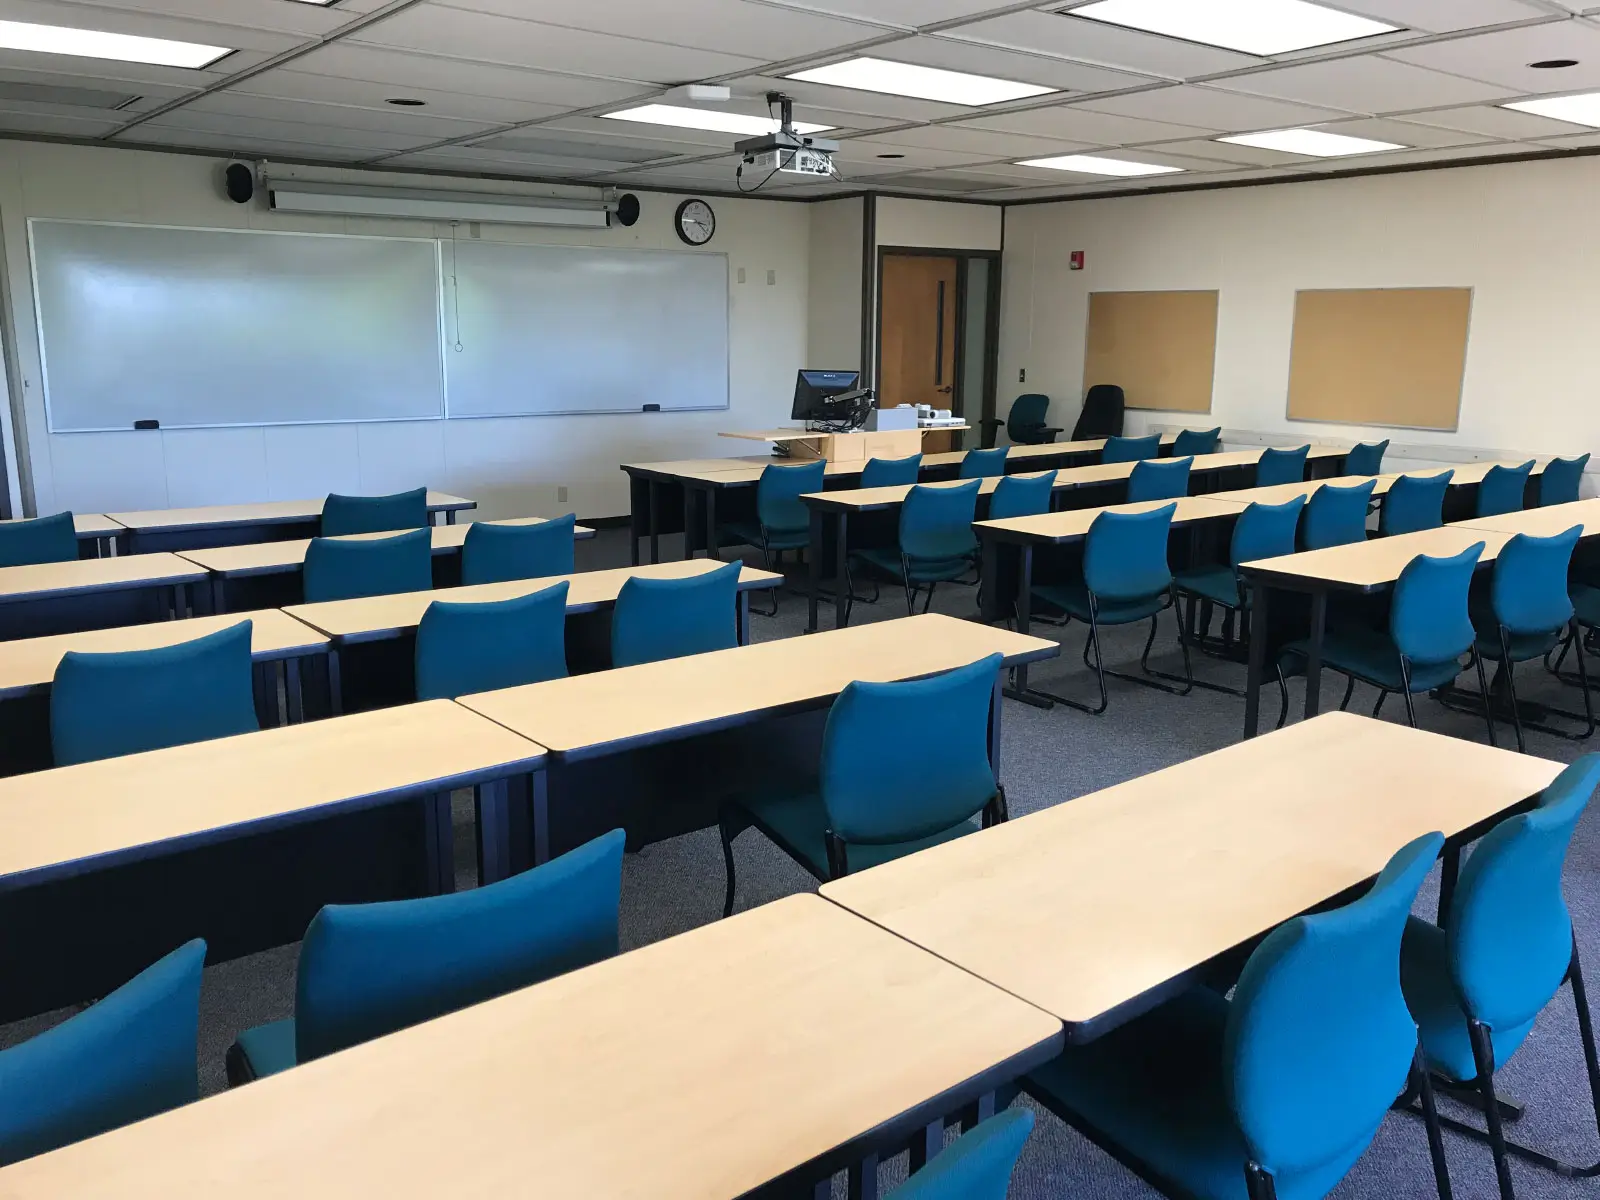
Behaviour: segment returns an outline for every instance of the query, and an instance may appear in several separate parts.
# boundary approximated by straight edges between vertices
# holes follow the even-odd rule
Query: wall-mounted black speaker
[[[641,209],[639,199],[635,194],[625,193],[618,199],[618,206],[614,215],[615,222],[625,227],[632,227],[639,220]]]
[[[240,204],[248,203],[253,197],[255,189],[255,174],[253,168],[248,164],[236,162],[229,165],[224,172],[224,183],[226,195],[234,202]]]

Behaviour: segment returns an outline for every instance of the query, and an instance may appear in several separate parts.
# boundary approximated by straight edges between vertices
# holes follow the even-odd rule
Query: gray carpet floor
[[[1060,707],[1046,712],[1008,700],[1004,717],[1003,772],[1013,816],[1023,815],[1235,743],[1242,733],[1243,699],[1199,689],[1184,699],[1112,680],[1110,712],[1098,718]],[[1543,1015],[1524,1047],[1500,1076],[1502,1088],[1529,1109],[1513,1130],[1518,1137],[1578,1161],[1600,1160],[1600,1141],[1587,1089],[1570,992],[1564,991]],[[626,951],[719,918],[725,876],[717,834],[710,829],[648,846],[624,864],[621,940]],[[223,1054],[240,1029],[292,1015],[297,946],[290,946],[206,969],[202,1001],[199,1069],[205,1093],[224,1089]],[[1067,1197],[1120,1200],[1157,1194],[1042,1109],[1012,1186],[1014,1200]],[[1340,1200],[1383,1200],[1434,1194],[1422,1124],[1406,1115],[1390,1115],[1371,1149],[1334,1194]],[[1566,892],[1592,980],[1600,977],[1600,820],[1592,809],[1581,823],[1567,867]],[[752,831],[736,843],[740,909],[816,888],[812,878]],[[1034,671],[1035,686],[1093,700],[1094,678],[1081,665],[1082,626],[1065,629],[1035,629],[1065,641],[1064,655]],[[1476,1143],[1446,1135],[1456,1197],[1489,1197],[1497,1195],[1488,1150]],[[1517,1193],[1526,1200],[1600,1197],[1600,1181],[1573,1182],[1518,1164]],[[799,635],[805,623],[805,602],[798,594],[784,593],[777,618],[752,617],[755,641]],[[1423,698],[1419,718],[1426,729],[1480,741],[1485,737],[1482,719],[1455,713]],[[626,537],[618,531],[580,545],[580,570],[626,564]],[[1528,666],[1518,678],[1526,696],[1578,708],[1579,696]],[[1133,668],[1143,644],[1143,632],[1128,630],[1107,637],[1107,664]],[[1569,762],[1589,746],[1530,733],[1530,753]],[[973,615],[976,595],[970,587],[941,588],[933,608],[957,616]],[[856,607],[856,622],[890,619],[906,613],[898,589],[885,588],[880,604]],[[0,1029],[0,1045],[14,1044],[67,1016],[59,1012]],[[1201,657],[1196,674],[1218,682],[1242,685],[1242,667]],[[1157,640],[1157,664],[1168,670],[1181,666],[1170,615]],[[471,885],[470,836],[457,837],[462,886]],[[1423,891],[1417,912],[1431,917],[1436,909],[1436,878]],[[1337,707],[1343,686],[1327,681],[1323,708]],[[903,1160],[883,1167],[886,1186],[904,1175]],[[1354,708],[1369,712],[1374,695],[1358,687]],[[1276,719],[1276,695],[1264,695],[1264,717]],[[1404,706],[1391,700],[1385,718],[1403,721]],[[1291,681],[1292,712],[1304,701],[1300,684]],[[458,821],[470,822],[470,806],[458,797]]]

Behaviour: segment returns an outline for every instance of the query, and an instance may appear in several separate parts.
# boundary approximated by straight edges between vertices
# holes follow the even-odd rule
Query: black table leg
[[[648,518],[650,545],[650,563],[654,565],[660,563],[659,542],[659,495],[660,483],[653,479],[648,482]]]
[[[750,645],[750,596],[748,591],[741,590],[737,596],[736,638],[739,645],[744,646]]]
[[[991,702],[990,725],[988,735],[988,750],[995,781],[998,787],[1001,781],[1002,719],[1004,689],[1002,684],[1003,670],[997,674]]]
[[[1250,739],[1258,736],[1260,697],[1265,668],[1266,644],[1269,639],[1268,600],[1270,587],[1254,580],[1251,584],[1252,616],[1252,635],[1249,639],[1249,651],[1245,700],[1244,739]]]
[[[331,648],[328,654],[327,672],[329,691],[329,711],[332,716],[339,716],[343,714],[343,701],[342,684],[339,655],[337,650]]]
[[[811,508],[809,539],[807,550],[809,583],[808,592],[809,619],[805,633],[816,633],[819,627],[819,608],[825,519],[820,509]]]
[[[1018,634],[1028,635],[1031,627],[1031,586],[1033,559],[1033,547],[1029,545],[1018,546],[1018,557],[1019,565],[1015,603],[1016,625]],[[1055,702],[1044,694],[1031,690],[1028,683],[1029,671],[1028,664],[1023,664],[1014,669],[1012,677],[1012,687],[1006,692],[1009,697],[1039,708],[1048,710],[1054,707]]]
[[[1324,588],[1312,592],[1310,610],[1310,625],[1307,654],[1306,677],[1307,692],[1304,713],[1306,720],[1316,717],[1320,710],[1320,679],[1327,607],[1327,593]]]
[[[285,661],[285,691],[288,723],[292,725],[304,723],[303,694],[301,659],[292,658]]]
[[[714,487],[707,487],[704,491],[705,524],[707,556],[713,560],[718,558],[718,543],[716,513],[716,491]]]
[[[529,817],[531,825],[532,858],[534,866],[542,865],[550,859],[549,797],[548,777],[546,771],[535,771],[528,776],[529,790]]]
[[[836,629],[844,629],[848,624],[850,589],[848,578],[848,512],[841,509],[836,513],[835,522],[836,546],[836,570],[835,585]]]
[[[421,803],[424,832],[424,848],[429,895],[441,895],[454,891],[453,836],[451,813],[451,792],[443,792],[423,797]]]
[[[847,1195],[849,1200],[878,1200],[878,1168],[879,1162],[877,1154],[872,1154],[851,1165],[848,1172]]]
[[[511,873],[510,857],[509,818],[510,789],[508,780],[497,780],[479,785],[475,790],[475,820],[477,831],[477,866],[479,886],[485,886],[509,877]]]

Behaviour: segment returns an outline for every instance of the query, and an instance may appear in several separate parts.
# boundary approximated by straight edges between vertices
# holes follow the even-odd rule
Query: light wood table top
[[[1006,541],[1060,544],[1083,539],[1098,516],[1103,513],[1136,514],[1153,511],[1169,505],[1176,505],[1173,520],[1174,525],[1212,519],[1237,517],[1242,510],[1240,506],[1212,496],[1193,496],[1171,500],[1149,501],[1085,509],[1059,511],[1022,518],[975,522],[973,527],[981,537],[987,534]]]
[[[126,531],[125,527],[104,514],[73,513],[75,533],[80,540],[113,537]],[[0,525],[14,523],[25,518],[15,518],[0,521]]]
[[[1402,845],[1433,831],[1459,835],[1536,794],[1558,775],[1561,764],[1349,714],[1335,712],[822,886],[822,895],[1061,1018],[1071,1026],[1088,1025],[1180,978],[1203,963],[1374,876]]]
[[[709,469],[679,469],[669,472],[674,478],[721,487],[746,486],[757,483],[767,466],[784,467],[809,466],[813,460],[795,458],[767,457],[754,463],[740,460],[735,468],[720,467]],[[862,463],[857,462],[827,462],[823,474],[828,478],[861,474]]]
[[[206,578],[206,571],[173,553],[152,553],[0,568],[0,602],[32,601],[76,593],[123,590],[198,582]]]
[[[1008,1062],[1052,1054],[1060,1044],[1060,1022],[814,896],[796,896],[741,914],[0,1171],[0,1194],[15,1200],[213,1200],[222,1190],[235,1200],[536,1194],[549,1200],[729,1200],[801,1166]]]
[[[89,653],[114,653],[167,647],[230,628],[248,619],[252,625],[252,655],[258,662],[311,654],[327,650],[328,637],[280,611],[270,609],[0,642],[0,700],[48,690],[62,657],[69,651]]]
[[[1588,499],[1575,502],[1531,509],[1490,517],[1471,519],[1458,523],[1453,527],[1490,531],[1514,535],[1523,534],[1542,537],[1560,534],[1575,526],[1583,526],[1582,538],[1600,535],[1600,499]]]
[[[807,494],[801,498],[825,508],[856,510],[866,510],[896,506],[903,503],[913,487],[944,488],[956,488],[975,481],[971,480],[939,480],[910,485],[895,485],[883,487],[829,491]],[[992,495],[1003,478],[1035,478],[1045,472],[1030,472],[1007,476],[990,476],[979,479],[979,494],[985,496]],[[1052,490],[1062,490],[1068,485],[1061,482],[1059,476],[1070,472],[1059,472],[1057,480]]]
[[[1277,583],[1310,583],[1368,592],[1393,584],[1414,556],[1451,557],[1482,541],[1484,547],[1480,562],[1492,562],[1511,535],[1463,525],[1452,525],[1424,531],[1381,538],[1247,563],[1241,568],[1248,576],[1266,578]]]
[[[0,886],[9,887],[80,867],[86,860],[124,855],[155,844],[187,841],[249,825],[314,816],[313,809],[402,793],[448,790],[487,775],[534,769],[545,757],[542,748],[448,701],[432,701],[312,722],[0,779]]]
[[[1495,466],[1516,467],[1530,460],[1526,458],[1518,460],[1499,460],[1461,464],[1424,471],[1407,472],[1407,474],[1422,476],[1435,476],[1449,470],[1453,471],[1452,486],[1459,486],[1480,483]],[[1548,456],[1533,458],[1534,464],[1531,474],[1535,477],[1541,475],[1552,459]]]
[[[1371,481],[1374,485],[1373,496],[1384,496],[1400,476],[1394,473],[1376,476],[1347,476],[1215,493],[1212,498],[1242,507],[1255,503],[1267,505],[1280,505],[1298,498],[1309,499],[1324,486],[1345,487],[1356,487]]]
[[[108,514],[123,527],[143,533],[168,532],[217,526],[239,526],[304,522],[320,519],[325,497],[310,500],[280,501],[246,504],[151,510]],[[428,511],[457,511],[476,507],[476,501],[429,490],[427,497]]]
[[[720,432],[718,436],[733,439],[781,443],[795,441],[809,441],[834,435],[795,427],[786,427],[765,430]],[[923,434],[968,431],[971,427],[962,421],[951,424],[919,425],[914,430]],[[912,429],[891,431],[894,432],[912,432]],[[868,431],[851,431],[856,432],[872,432]]]
[[[311,539],[291,540],[179,551],[180,556],[207,569],[210,573],[230,578],[281,573],[301,569]],[[433,553],[438,555],[456,552],[463,546],[472,523],[429,527]],[[373,540],[397,536],[408,531],[399,530],[378,533],[342,535],[329,540]],[[545,523],[545,518],[520,518],[484,523],[498,525],[533,525]],[[582,526],[575,526],[575,540],[595,537],[595,530]]]
[[[618,750],[691,729],[835,697],[852,681],[895,681],[922,677],[968,664],[998,651],[1012,664],[1059,655],[1060,644],[938,614],[927,614],[632,667],[611,670],[461,698],[459,702],[561,754],[601,749]]]
[[[725,565],[705,558],[665,563],[499,583],[290,606],[283,611],[310,626],[343,641],[372,640],[414,630],[432,602],[485,603],[518,598],[567,581],[569,585],[567,606],[569,613],[587,611],[614,603],[628,578],[671,579],[695,577]],[[783,576],[746,566],[740,573],[740,590],[779,587]]]

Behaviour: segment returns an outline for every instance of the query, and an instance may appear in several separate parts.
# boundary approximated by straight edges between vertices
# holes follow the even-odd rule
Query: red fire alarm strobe
[[[1078,250],[1070,252],[1070,269],[1075,271],[1084,269],[1085,263],[1085,251]]]

